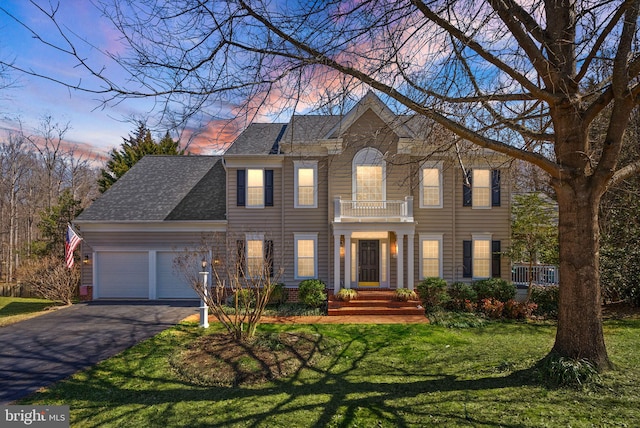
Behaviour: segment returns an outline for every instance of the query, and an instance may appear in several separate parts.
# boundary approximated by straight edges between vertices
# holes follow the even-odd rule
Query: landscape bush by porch
[[[300,282],[298,290],[298,299],[310,307],[318,307],[325,303],[327,299],[326,288],[326,284],[322,281],[318,279],[308,279]]]
[[[357,290],[353,289],[351,289],[341,288],[337,294],[336,296],[338,300],[344,301],[348,301],[356,299],[358,295]]]
[[[473,283],[473,287],[477,294],[477,298],[480,302],[485,299],[494,299],[504,303],[505,302],[514,298],[516,293],[516,289],[514,285],[501,278],[491,278],[476,281]]]
[[[455,282],[449,286],[447,291],[450,297],[450,299],[447,306],[451,309],[456,310],[461,310],[469,312],[470,305],[475,304],[478,298],[477,293],[470,284],[462,282]],[[473,307],[471,311],[476,310]]]
[[[443,278],[431,277],[430,278],[426,278],[417,285],[417,292],[425,308],[430,309],[438,307],[442,307],[450,300],[450,296],[447,291],[447,283]]]
[[[415,291],[404,288],[400,288],[395,290],[396,298],[401,301],[416,300],[417,300],[418,296],[415,292]]]
[[[546,318],[556,318],[558,314],[558,306],[559,286],[534,286],[532,290],[531,299],[537,304],[537,308],[533,313],[538,316],[542,316]]]
[[[271,294],[269,300],[269,304],[277,304],[279,305],[287,302],[289,295],[288,291],[285,287],[285,284],[280,282],[281,283],[272,284],[272,289]]]

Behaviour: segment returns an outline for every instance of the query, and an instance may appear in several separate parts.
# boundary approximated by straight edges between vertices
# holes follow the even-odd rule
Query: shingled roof
[[[161,156],[147,155],[137,163],[109,189],[78,216],[76,220],[80,222],[87,221],[164,221],[199,220],[226,220],[226,177],[221,157],[205,156]]]

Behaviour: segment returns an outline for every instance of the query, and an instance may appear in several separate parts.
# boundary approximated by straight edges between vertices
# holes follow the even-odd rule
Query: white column
[[[404,235],[397,233],[396,232],[397,254],[397,288],[404,288],[404,279],[403,275],[404,259]]]
[[[407,276],[408,274],[407,283],[407,288],[413,291],[414,287],[414,234],[407,234]]]
[[[340,235],[334,235],[334,293],[338,294],[340,287]]]
[[[346,289],[351,288],[351,239],[350,234],[345,234],[344,239],[345,252],[344,263],[344,285]]]

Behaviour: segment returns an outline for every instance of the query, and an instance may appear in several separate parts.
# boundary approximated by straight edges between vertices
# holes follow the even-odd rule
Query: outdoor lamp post
[[[207,304],[206,299],[208,295],[208,273],[206,269],[207,263],[205,259],[202,259],[201,263],[202,271],[199,273],[202,277],[203,294],[203,298],[201,298],[200,313],[200,327],[205,328],[209,328],[208,315],[208,308]]]

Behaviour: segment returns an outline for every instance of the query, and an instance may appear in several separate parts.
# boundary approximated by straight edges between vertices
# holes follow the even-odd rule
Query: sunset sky
[[[103,105],[99,95],[71,89],[60,84],[12,71],[9,77],[14,83],[13,87],[0,91],[0,133],[18,129],[21,124],[27,134],[37,134],[38,126],[44,116],[51,116],[55,122],[72,126],[64,137],[69,143],[78,145],[78,149],[104,155],[112,148],[119,146],[123,138],[132,133],[136,127],[132,119],[146,119],[154,108],[153,100],[126,100],[116,105]],[[25,26],[29,27],[54,44],[63,44],[51,22],[27,0],[3,0],[0,6],[0,36],[0,57],[22,68],[38,70],[55,79],[71,83],[82,83],[95,88],[98,83],[89,81],[87,73],[77,67],[77,60],[58,52],[35,38]],[[122,45],[118,42],[119,34],[108,19],[104,18],[89,0],[63,0],[60,4],[57,14],[59,22],[66,26],[68,33],[87,38],[88,42],[101,50],[116,53],[122,50]],[[232,140],[234,130],[228,125],[221,134],[218,130],[220,123],[208,123],[208,127],[201,132],[200,136],[191,147],[192,152],[214,153],[220,142]],[[98,50],[78,38],[73,43],[92,65],[106,66],[108,75],[114,80],[125,79],[125,74]],[[48,1],[37,0],[45,8],[50,8]],[[7,15],[9,14],[22,22],[24,27]]]

